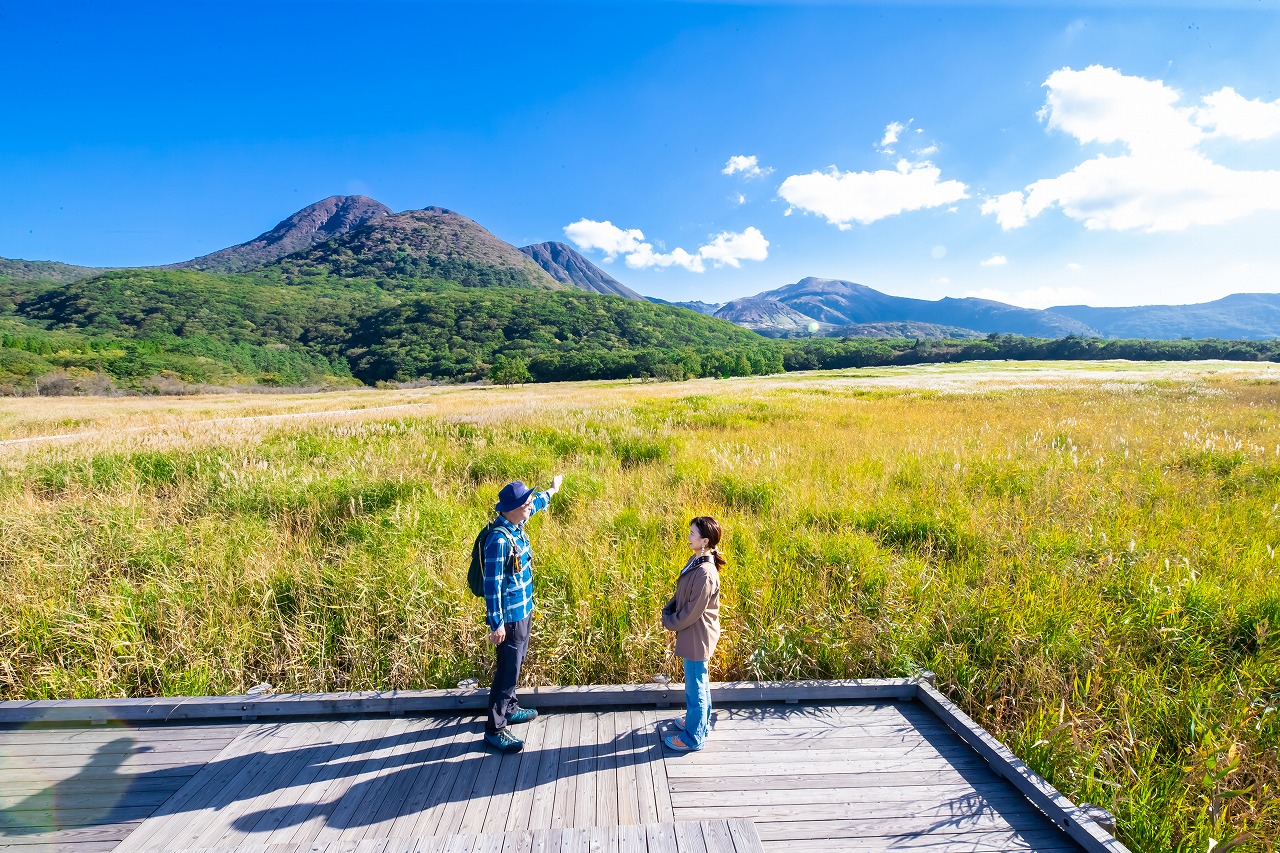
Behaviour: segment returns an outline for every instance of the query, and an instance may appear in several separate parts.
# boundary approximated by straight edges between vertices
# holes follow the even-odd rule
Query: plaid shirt
[[[521,524],[512,524],[499,514],[497,521],[497,527],[486,542],[484,554],[484,594],[486,605],[486,623],[492,631],[505,624],[518,622],[531,614],[534,608],[532,577],[532,553],[530,541]],[[542,510],[549,504],[550,497],[546,491],[534,493],[532,515]],[[513,539],[518,557],[519,571],[510,574],[505,570]]]

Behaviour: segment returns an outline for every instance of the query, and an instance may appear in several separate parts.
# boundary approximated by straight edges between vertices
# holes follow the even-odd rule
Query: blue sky
[[[511,244],[565,240],[639,292],[670,299],[728,300],[815,275],[852,280],[892,293],[926,298],[981,295],[1036,307],[1075,303],[1113,305],[1208,301],[1231,292],[1280,290],[1280,0],[1215,3],[968,4],[964,3],[579,3],[265,2],[256,4],[0,4],[4,131],[0,135],[0,256],[107,266],[175,262],[250,239],[301,207],[332,194],[366,194],[398,210],[442,204],[472,218]]]

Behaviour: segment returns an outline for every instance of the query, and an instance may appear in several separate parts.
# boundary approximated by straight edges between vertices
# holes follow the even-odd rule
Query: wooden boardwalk
[[[0,850],[147,853],[187,850],[249,850],[276,853],[421,850],[440,853],[656,853],[666,830],[638,831],[639,827],[681,827],[679,853],[745,853],[716,834],[751,823],[765,851],[900,850],[953,851],[1061,851],[1081,849],[919,701],[864,701],[809,706],[776,704],[717,708],[713,734],[702,752],[676,755],[659,744],[664,722],[680,712],[641,708],[551,709],[518,731],[527,741],[523,753],[501,756],[482,746],[482,720],[469,713],[161,725],[0,728]]]

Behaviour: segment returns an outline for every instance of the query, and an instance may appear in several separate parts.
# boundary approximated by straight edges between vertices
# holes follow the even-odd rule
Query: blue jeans
[[[683,659],[686,693],[686,706],[685,727],[686,737],[682,738],[690,749],[701,749],[709,731],[711,704],[709,685],[708,662]]]

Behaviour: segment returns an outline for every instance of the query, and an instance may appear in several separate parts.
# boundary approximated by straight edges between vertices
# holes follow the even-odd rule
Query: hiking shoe
[[[534,720],[538,715],[538,711],[535,709],[524,708],[518,707],[515,711],[507,715],[508,724],[521,724]]]
[[[486,733],[483,740],[489,745],[504,753],[512,753],[521,751],[524,745],[523,741],[515,737],[504,729],[494,733]]]

